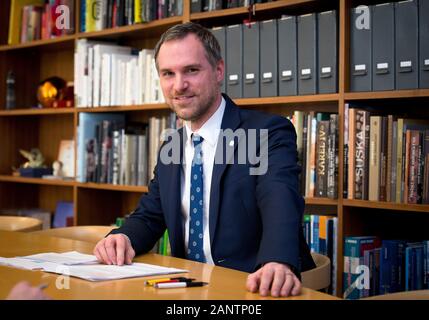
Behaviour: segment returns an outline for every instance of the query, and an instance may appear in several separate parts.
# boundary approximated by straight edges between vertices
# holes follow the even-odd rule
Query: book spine
[[[365,134],[366,134],[365,127],[365,111],[359,110],[356,112],[355,127],[355,171],[354,178],[355,182],[354,199],[363,200],[364,187],[365,165],[365,141],[366,143]]]
[[[393,133],[393,117],[394,116],[390,115],[387,118],[387,157],[386,178],[386,200],[387,202],[391,202],[391,187],[392,165],[392,155]]]
[[[424,174],[423,185],[424,183],[423,190],[423,199],[422,203],[427,204],[429,204],[429,130],[425,130],[423,154],[424,162]]]
[[[356,114],[357,110],[353,108],[349,110],[349,148],[348,153],[349,153],[348,157],[349,161],[348,174],[348,199],[353,199],[354,195],[355,183],[354,181],[355,177],[355,169],[356,161],[355,157],[356,141],[355,143],[356,137]]]
[[[405,174],[404,177],[404,182],[402,190],[401,190],[403,194],[404,203],[408,203],[409,199],[409,186],[410,180],[409,182],[410,176],[410,160],[411,162],[410,154],[412,150],[411,149],[411,130],[406,130],[405,137],[405,144],[404,142],[405,150],[405,161],[403,161],[404,165],[404,170]]]
[[[380,142],[380,165],[379,188],[379,201],[386,201],[387,197],[386,196],[386,188],[387,166],[387,136],[386,131],[387,133],[387,117],[382,117],[381,125]]]
[[[417,203],[422,205],[423,201],[423,185],[424,175],[423,177],[424,169],[424,157],[423,153],[424,137],[424,133],[423,131],[419,131],[419,140],[418,151],[417,172]]]
[[[397,142],[398,130],[397,121],[393,121],[392,136],[392,145],[391,166],[392,170],[391,175],[391,182],[390,180],[391,188],[390,186],[391,192],[391,202],[396,202],[396,191],[397,169]]]
[[[379,171],[380,133],[380,125],[381,117],[375,116],[370,116],[370,150],[369,173],[369,195],[368,199],[371,201],[379,201]]]
[[[317,123],[317,151],[316,155],[317,159],[317,166],[316,173],[317,171],[316,180],[316,197],[327,197],[327,139],[329,127],[329,121],[321,121]]]
[[[338,194],[338,125],[337,127],[338,119],[338,114],[331,114],[330,119],[329,129],[328,152],[328,179],[327,183],[328,185],[327,196],[332,199],[336,199]]]
[[[342,180],[343,188],[343,192],[342,197],[345,199],[349,198],[348,197],[348,161],[349,147],[348,149],[349,141],[349,130],[348,126],[349,120],[349,104],[345,104],[344,117],[344,130],[343,134],[344,138],[343,151],[343,182]]]
[[[409,149],[410,147],[409,164],[409,171],[408,196],[407,201],[411,204],[418,204],[418,190],[417,192],[418,184],[418,174],[419,158],[420,132],[415,130],[410,130],[410,140],[411,138]]]

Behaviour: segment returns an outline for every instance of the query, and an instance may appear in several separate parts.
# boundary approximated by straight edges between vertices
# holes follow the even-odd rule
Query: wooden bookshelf
[[[309,197],[305,197],[305,201],[306,205],[318,205],[333,206],[337,206],[338,204],[338,200],[334,199],[325,198]]]
[[[71,114],[75,113],[75,108],[46,108],[42,109],[32,108],[20,108],[22,109],[4,110],[0,110],[0,116],[31,116],[42,115],[63,114]]]
[[[148,191],[148,187],[146,186],[136,186],[114,185],[110,184],[94,183],[76,183],[76,186],[80,188],[95,189],[104,190],[119,191],[128,192],[132,192],[147,193]]]
[[[76,39],[76,35],[67,35],[61,37],[50,39],[38,40],[22,43],[10,45],[0,45],[0,51],[11,51],[23,49],[34,49],[39,48],[45,50],[54,50],[60,48],[74,48],[74,40]]]
[[[417,212],[425,213],[429,214],[429,205],[415,204],[403,204],[387,202],[376,201],[358,200],[353,200],[343,199],[343,205],[349,207],[367,208],[378,209],[382,209],[398,211]]]
[[[94,39],[97,38],[116,39],[122,37],[129,38],[140,37],[159,37],[164,31],[170,27],[183,21],[183,17],[179,16],[177,17],[171,17],[159,20],[152,21],[145,23],[133,24],[135,25],[122,26],[114,28],[91,32],[82,32],[78,33],[74,36],[76,39],[81,38],[90,38]]]
[[[298,6],[307,5],[305,6],[311,5],[318,4],[318,1],[314,0],[279,0],[281,1],[276,1],[264,3],[256,3],[253,8],[244,7],[232,8],[220,10],[205,12],[191,13],[191,20],[206,20],[211,19],[211,20],[220,18],[233,16],[246,15],[250,12],[255,14],[267,11],[271,11],[283,8],[287,8],[290,9]]]
[[[160,103],[156,103],[152,104],[137,105],[115,106],[104,107],[86,108],[76,108],[76,111],[80,113],[81,112],[116,112],[133,111],[154,110],[167,110],[170,108],[166,105],[168,104]]]
[[[417,89],[415,90],[403,90],[391,91],[369,92],[349,92],[344,94],[344,98],[349,101],[364,100],[369,100],[392,99],[399,99],[422,98],[429,98],[429,89]]]
[[[355,0],[324,1],[320,0],[284,0],[255,4],[251,9],[244,7],[197,13],[190,13],[190,0],[184,0],[183,15],[145,23],[92,32],[80,32],[76,26],[74,34],[47,40],[39,40],[21,44],[7,45],[10,0],[0,1],[0,83],[4,84],[9,67],[17,70],[17,103],[21,109],[5,110],[5,88],[0,84],[0,144],[2,148],[0,155],[0,209],[23,206],[32,207],[40,206],[53,211],[56,201],[74,201],[76,224],[110,224],[118,217],[132,211],[138,202],[140,195],[148,191],[147,186],[130,186],[18,177],[11,176],[11,167],[23,162],[18,150],[40,146],[49,164],[56,159],[59,142],[63,139],[76,139],[79,113],[125,112],[134,120],[146,120],[149,116],[166,113],[169,109],[165,103],[138,105],[83,108],[69,108],[35,109],[30,107],[36,105],[35,90],[40,81],[54,75],[62,77],[67,81],[73,81],[74,53],[75,40],[86,38],[97,40],[119,40],[121,44],[142,48],[152,48],[163,32],[173,25],[193,20],[209,27],[228,24],[237,24],[250,17],[255,20],[264,20],[291,14],[302,14],[331,9],[338,10],[339,41],[338,62],[338,93],[328,94],[235,99],[236,104],[244,108],[255,108],[284,115],[296,110],[339,113],[338,129],[341,134],[344,130],[344,103],[375,103],[389,111],[389,102],[402,103],[407,107],[410,101],[422,101],[427,104],[429,97],[429,89],[374,92],[349,92],[350,47],[349,30],[350,20],[349,15],[351,6],[357,4]],[[358,230],[364,235],[367,226],[377,229],[369,220],[361,220],[356,213],[360,208],[395,215],[408,224],[412,213],[424,214],[429,212],[429,205],[416,205],[369,201],[342,199],[344,171],[343,167],[344,137],[339,133],[338,199],[318,198],[305,198],[306,207],[338,217],[337,293],[342,291],[343,243],[345,235],[351,235],[351,231]],[[363,224],[358,228],[349,227],[352,223]],[[429,231],[423,231],[423,235],[429,238]],[[78,22],[79,10],[75,10]],[[77,9],[80,0],[75,0]],[[388,214],[385,225],[389,225]]]
[[[72,187],[76,185],[76,181],[71,181],[56,179],[50,179],[36,178],[26,177],[14,176],[0,175],[0,182],[22,183],[25,184],[45,185],[56,186],[61,186]]]

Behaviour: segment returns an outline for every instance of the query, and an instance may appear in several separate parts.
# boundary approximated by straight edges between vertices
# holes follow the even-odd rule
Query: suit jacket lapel
[[[209,223],[210,242],[212,247],[216,229],[219,212],[220,190],[220,181],[230,159],[226,159],[220,163],[216,164],[216,156],[213,168],[210,196]],[[241,121],[238,108],[226,95],[222,95],[226,101],[226,104],[221,126],[222,130],[228,129],[235,130],[239,125]],[[216,154],[223,148],[223,156],[230,154],[234,156],[238,143],[234,143],[230,136],[227,141],[218,140]],[[226,150],[232,148],[234,148],[233,153],[232,150]]]

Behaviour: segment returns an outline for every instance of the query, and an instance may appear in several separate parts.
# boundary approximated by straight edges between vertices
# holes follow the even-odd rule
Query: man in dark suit
[[[303,236],[301,225],[304,202],[298,191],[298,180],[299,168],[297,164],[296,137],[293,125],[287,119],[259,112],[240,109],[225,95],[221,94],[220,89],[224,74],[224,65],[216,39],[209,31],[197,24],[187,23],[172,27],[162,36],[155,49],[155,59],[164,96],[168,105],[184,121],[184,127],[176,133],[178,139],[171,137],[161,148],[148,194],[141,197],[138,207],[121,228],[117,229],[95,246],[94,253],[100,261],[110,264],[130,263],[135,254],[149,251],[167,228],[169,232],[172,255],[253,273],[248,276],[247,289],[264,295],[280,296],[297,295],[301,292],[300,272],[313,268],[314,264]],[[172,163],[168,156],[173,153],[178,161]]]

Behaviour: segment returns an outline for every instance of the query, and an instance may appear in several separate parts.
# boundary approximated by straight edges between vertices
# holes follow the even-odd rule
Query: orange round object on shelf
[[[53,107],[54,102],[60,99],[61,90],[65,87],[65,82],[63,79],[56,77],[52,77],[41,82],[38,88],[37,93],[37,98],[39,103],[45,108],[49,108]]]

